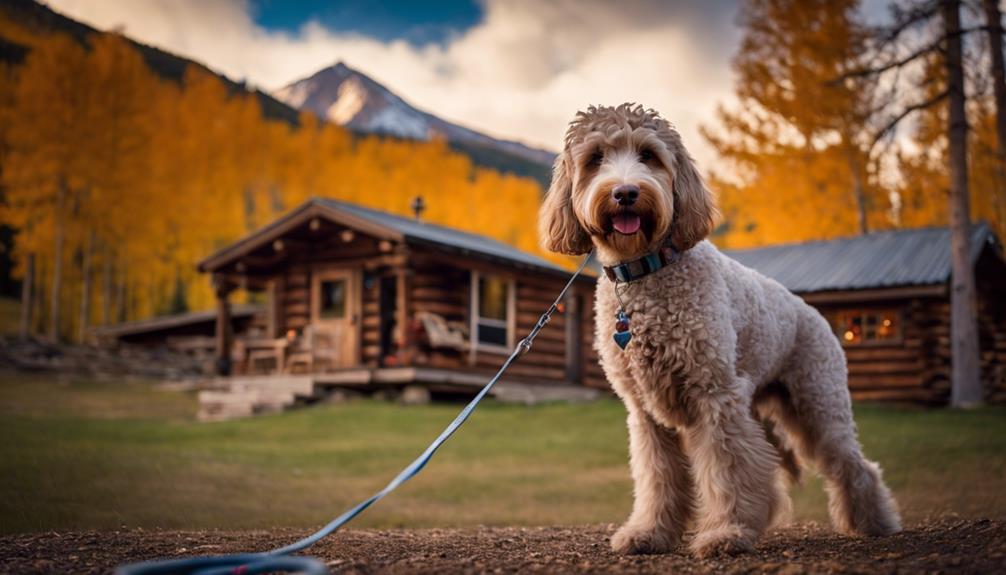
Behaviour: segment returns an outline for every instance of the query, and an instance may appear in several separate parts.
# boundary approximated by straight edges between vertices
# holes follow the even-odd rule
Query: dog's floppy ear
[[[539,233],[542,244],[547,250],[572,255],[579,255],[590,251],[591,245],[589,236],[579,223],[572,208],[572,181],[570,172],[568,153],[562,152],[555,160],[551,184],[539,212]]]
[[[674,210],[671,234],[671,239],[674,246],[680,252],[689,249],[709,235],[713,231],[718,212],[711,192],[707,189],[690,156],[681,143],[679,137],[675,132],[671,148],[674,152],[675,160],[675,169],[673,181]]]

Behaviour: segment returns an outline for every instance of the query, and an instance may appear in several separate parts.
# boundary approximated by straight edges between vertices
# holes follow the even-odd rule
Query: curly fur
[[[654,111],[626,104],[615,108],[599,107],[578,113],[570,128],[540,215],[540,230],[545,246],[557,252],[576,254],[594,248],[605,265],[630,260],[669,241],[682,253],[673,265],[622,287],[633,338],[624,351],[612,341],[617,304],[613,283],[602,275],[596,287],[596,344],[606,376],[627,408],[635,502],[630,517],[611,539],[614,549],[627,553],[664,552],[679,543],[687,527],[697,528],[690,547],[698,555],[751,550],[761,533],[789,508],[782,480],[784,470],[795,479],[799,462],[813,462],[827,481],[833,525],[843,532],[882,536],[901,530],[894,500],[882,480],[879,467],[862,456],[852,415],[844,353],[823,316],[779,284],[728,258],[705,239],[716,217],[715,204],[674,129]],[[622,208],[610,197],[614,186],[633,183],[641,190],[635,209],[643,225],[629,236],[612,229],[611,220]]]

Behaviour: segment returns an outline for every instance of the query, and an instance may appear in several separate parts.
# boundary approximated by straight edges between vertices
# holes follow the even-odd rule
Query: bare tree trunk
[[[61,179],[57,193],[55,224],[55,240],[53,264],[52,290],[50,295],[49,338],[54,342],[60,340],[60,308],[62,284],[64,234],[65,215],[64,208],[67,192],[67,183]]]
[[[858,224],[859,234],[867,234],[869,231],[865,193],[862,181],[862,172],[858,163],[855,157],[855,152],[849,150],[848,157],[849,168],[853,183],[853,192],[857,208]]]
[[[81,265],[82,270],[82,290],[80,303],[78,327],[77,340],[79,344],[85,341],[90,320],[92,285],[92,269],[95,235],[93,230],[88,232],[87,241],[84,252]]]
[[[858,170],[854,170],[853,175],[854,193],[856,197],[858,209],[858,225],[860,234],[867,234],[869,231],[863,186],[861,176]]]
[[[942,0],[942,13],[944,22],[947,48],[945,56],[949,99],[948,127],[950,186],[950,215],[952,267],[951,294],[952,386],[952,405],[958,407],[978,405],[982,400],[975,298],[975,285],[970,256],[970,237],[971,233],[967,171],[967,122],[965,112],[965,90],[963,72],[960,20],[960,0]]]
[[[27,256],[25,275],[22,282],[21,299],[21,305],[19,327],[19,336],[21,340],[26,340],[29,336],[32,330],[33,300],[35,268],[35,254],[30,252]]]
[[[1000,225],[1006,224],[1006,159],[1006,63],[1004,65],[1002,16],[998,0],[983,0],[991,58],[990,62],[996,108],[997,154],[997,188],[995,192],[996,213]]]

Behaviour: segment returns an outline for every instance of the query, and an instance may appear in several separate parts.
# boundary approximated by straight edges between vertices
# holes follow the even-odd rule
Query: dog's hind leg
[[[638,406],[627,401],[630,442],[630,463],[634,486],[634,501],[633,510],[628,520],[612,537],[611,544],[615,551],[625,553],[660,553],[669,551],[678,544],[693,514],[694,490],[688,463],[678,432],[656,422]]]
[[[808,314],[802,318],[797,341],[801,342],[781,377],[788,393],[779,414],[784,426],[796,445],[801,457],[814,461],[826,481],[829,497],[829,510],[834,526],[841,532],[868,535],[887,535],[900,531],[900,520],[894,499],[882,479],[879,465],[864,458],[857,435],[848,388],[844,354],[822,317]]]

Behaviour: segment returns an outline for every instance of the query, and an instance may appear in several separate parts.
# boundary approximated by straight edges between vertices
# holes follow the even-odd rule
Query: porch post
[[[226,376],[231,373],[232,365],[231,357],[233,340],[231,310],[228,297],[234,286],[222,276],[214,276],[214,290],[217,298],[216,339],[217,358],[216,363],[216,370],[219,375]]]

